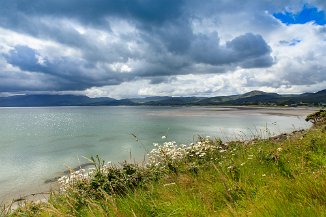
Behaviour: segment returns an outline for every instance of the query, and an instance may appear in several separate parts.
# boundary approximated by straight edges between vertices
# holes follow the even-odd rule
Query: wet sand
[[[199,116],[222,115],[241,115],[262,114],[284,116],[306,116],[310,114],[319,110],[319,108],[315,107],[269,107],[247,106],[236,106],[202,107],[198,107],[192,106],[194,107],[175,107],[175,109],[170,109],[166,111],[148,113],[148,115],[159,116]]]

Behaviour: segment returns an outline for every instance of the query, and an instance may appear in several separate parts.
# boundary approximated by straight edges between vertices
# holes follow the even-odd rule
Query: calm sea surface
[[[56,107],[54,108],[0,108],[0,202],[6,198],[44,190],[45,186],[44,182],[51,178],[62,175],[62,171],[87,162],[82,156],[87,157],[98,154],[107,161],[117,162],[124,160],[130,160],[130,153],[132,154],[131,159],[142,160],[145,155],[145,149],[151,149],[153,142],[175,141],[185,143],[189,143],[196,139],[197,135],[219,137],[225,141],[236,138],[241,139],[249,139],[253,136],[267,136],[309,127],[309,124],[303,120],[308,111],[296,111],[292,114],[288,113],[284,115],[281,111],[268,112],[263,109],[216,108],[192,107]],[[163,141],[162,137],[166,135],[167,139]],[[137,141],[132,135],[137,135]]]

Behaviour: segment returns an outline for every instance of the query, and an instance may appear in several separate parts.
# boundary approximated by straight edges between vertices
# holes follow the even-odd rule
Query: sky
[[[318,0],[169,0],[9,0],[1,0],[0,15],[0,96],[47,93],[56,94],[81,94],[94,97],[130,98],[152,96],[215,96],[245,93],[254,90],[282,93],[292,93],[315,92],[326,88],[326,0]]]

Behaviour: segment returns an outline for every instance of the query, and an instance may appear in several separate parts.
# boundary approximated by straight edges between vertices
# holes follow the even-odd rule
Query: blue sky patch
[[[326,19],[324,11],[320,10],[318,10],[318,8],[305,5],[301,11],[297,13],[288,12],[288,11],[283,12],[279,13],[274,13],[273,16],[278,19],[283,23],[288,24],[286,25],[297,24],[302,24],[313,21],[316,24],[321,25],[325,25],[326,23]]]

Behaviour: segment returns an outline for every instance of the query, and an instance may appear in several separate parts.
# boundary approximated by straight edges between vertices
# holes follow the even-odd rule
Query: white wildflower
[[[148,158],[148,165],[151,166],[156,166],[154,165],[158,162],[162,163],[159,165],[162,167],[168,163],[175,162],[176,162],[183,159],[187,157],[196,157],[194,156],[203,157],[205,156],[209,153],[213,151],[217,150],[217,148],[216,144],[212,143],[208,140],[204,140],[206,141],[200,141],[196,143],[192,143],[188,145],[183,144],[179,145],[177,145],[175,141],[169,142],[165,142],[161,145],[158,144],[153,146],[156,147],[149,153]]]

